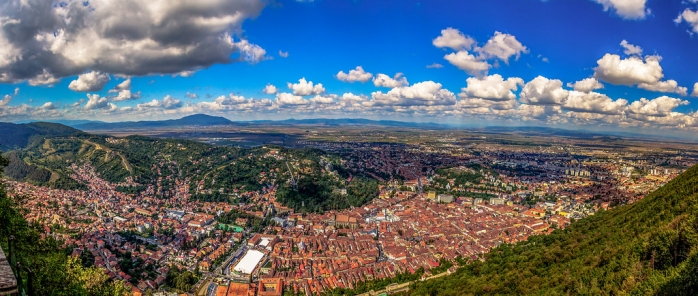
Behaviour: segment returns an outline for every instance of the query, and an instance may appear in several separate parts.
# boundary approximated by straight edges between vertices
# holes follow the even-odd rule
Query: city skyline
[[[698,32],[697,1],[592,0],[559,1],[490,1],[486,3],[435,1],[228,1],[212,0],[195,2],[79,1],[10,1],[0,5],[0,39],[5,44],[0,52],[0,121],[60,120],[81,119],[108,121],[166,119],[201,113],[223,116],[235,120],[341,117],[422,121],[460,125],[525,125],[563,127],[592,130],[627,130],[654,133],[692,133],[698,126],[698,115],[695,111],[698,75],[687,70],[698,67],[698,58],[690,54],[697,46],[693,35]]]

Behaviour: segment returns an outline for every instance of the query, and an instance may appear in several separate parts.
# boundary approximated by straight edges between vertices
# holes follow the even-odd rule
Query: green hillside
[[[533,237],[527,241],[514,245],[503,245],[486,254],[484,261],[476,260],[451,275],[433,280],[418,283],[410,289],[409,295],[470,295],[495,294],[560,295],[564,294],[605,295],[635,294],[640,295],[698,295],[698,167],[693,167],[669,183],[637,203],[616,208],[576,222],[565,230],[557,230],[550,235]]]
[[[341,209],[366,203],[378,194],[378,183],[371,178],[343,168],[341,157],[315,149],[290,149],[279,147],[240,148],[217,146],[182,139],[160,139],[137,136],[122,138],[80,133],[68,136],[45,136],[34,138],[30,146],[5,153],[5,157],[11,161],[4,172],[8,177],[44,186],[63,189],[86,189],[85,185],[71,177],[75,172],[75,166],[90,165],[101,178],[115,184],[122,184],[116,189],[126,193],[140,193],[152,184],[156,197],[169,198],[178,192],[177,184],[185,184],[194,198],[205,201],[221,201],[234,203],[247,202],[243,193],[276,186],[278,201],[299,211],[320,212],[332,209]],[[291,173],[297,182],[296,186],[290,186]],[[335,189],[347,189],[345,196]]]
[[[6,151],[26,147],[36,143],[45,137],[68,136],[83,134],[83,132],[79,130],[60,124],[44,122],[37,122],[25,124],[17,124],[2,122],[0,122],[0,151]]]

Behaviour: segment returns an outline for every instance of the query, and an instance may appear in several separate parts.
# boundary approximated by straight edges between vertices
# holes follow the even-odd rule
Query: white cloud
[[[645,8],[646,0],[592,0],[598,3],[603,5],[605,11],[614,10],[616,14],[625,19],[633,19],[631,20],[643,19],[650,12]]]
[[[294,84],[290,83],[286,83],[289,89],[293,90],[293,94],[299,96],[318,95],[324,93],[325,89],[321,83],[314,85],[312,81],[308,81],[304,78],[300,78],[298,83]]]
[[[640,57],[632,56],[622,60],[619,55],[611,54],[606,53],[602,58],[597,61],[598,66],[594,70],[594,77],[609,83],[619,85],[627,85],[629,86],[643,83],[648,84],[654,84],[660,81],[663,77],[663,70],[659,63],[662,57],[657,56],[647,56],[644,60]]]
[[[464,35],[458,30],[450,27],[441,31],[441,35],[433,40],[433,45],[440,48],[450,48],[457,51],[464,50],[470,50],[476,42],[473,38]]]
[[[511,77],[506,80],[504,80],[502,76],[498,74],[493,75],[481,78],[468,78],[466,81],[468,86],[462,89],[462,93],[458,96],[468,98],[478,98],[496,101],[501,101],[516,100],[516,95],[512,92],[517,90],[519,85],[523,87],[524,83],[523,79],[515,77]]]
[[[385,74],[379,73],[373,80],[373,82],[376,87],[380,87],[393,88],[410,85],[407,80],[404,76],[403,73],[398,73],[392,78]]]
[[[273,85],[268,83],[262,91],[263,93],[268,94],[276,94],[277,90],[277,88]]]
[[[642,52],[643,51],[641,47],[628,43],[626,40],[622,40],[620,44],[624,49],[624,53],[627,55],[632,55],[641,56]]]
[[[251,64],[255,64],[264,60],[267,59],[266,55],[266,51],[261,47],[255,44],[250,43],[246,40],[241,40],[241,41],[233,43],[233,47],[239,52],[239,56],[235,61],[243,61],[247,62]]]
[[[301,96],[288,93],[280,93],[276,95],[276,97],[275,104],[279,106],[280,107],[292,106],[307,105],[311,103],[307,100],[306,100]]]
[[[221,96],[217,97],[214,101],[218,104],[226,106],[243,104],[244,103],[248,101],[242,96],[238,96],[231,94],[227,95],[229,96]]]
[[[60,79],[55,77],[53,74],[49,73],[47,69],[42,69],[42,73],[37,73],[34,77],[28,80],[29,85],[33,86],[44,85],[52,86],[60,81]],[[10,82],[14,80],[9,78],[11,75],[6,73],[2,73],[0,69],[0,81]],[[3,79],[4,76],[7,79]],[[18,80],[20,79],[15,79]]]
[[[285,58],[286,58],[290,55],[288,54],[290,53],[279,50],[279,56]]]
[[[604,88],[604,85],[600,83],[597,79],[592,77],[593,78],[587,78],[580,81],[578,81],[572,84],[573,83],[568,83],[567,86],[572,88],[576,91],[582,92],[586,92],[587,93],[597,89],[601,89]]]
[[[197,72],[194,70],[185,70],[187,71],[183,71],[176,73],[172,74],[172,77],[179,77],[177,76],[188,78],[186,77],[191,77]]]
[[[103,88],[110,79],[109,75],[105,73],[101,73],[96,71],[92,71],[87,73],[79,75],[77,80],[73,80],[68,86],[70,90],[81,92],[90,92],[99,91],[103,89]]]
[[[131,82],[131,78],[127,78],[127,79],[120,83],[111,90],[108,91],[111,92],[118,92],[124,90],[130,90],[132,86]]]
[[[188,110],[193,113],[198,113],[212,111],[219,112],[228,111],[257,112],[266,111],[272,105],[272,101],[268,99],[247,99],[241,96],[237,96],[233,94],[229,94],[228,96],[219,96],[211,102],[200,102],[192,106],[188,106],[183,108]]]
[[[434,64],[427,65],[426,68],[431,69],[438,69],[443,68],[443,65],[442,65],[438,63],[432,63]]]
[[[12,96],[9,95],[5,95],[1,101],[0,99],[0,107],[8,105],[11,101],[12,100]]]
[[[678,24],[685,21],[689,26],[690,26],[694,33],[698,33],[698,9],[697,11],[693,11],[687,8],[673,21]]]
[[[336,78],[344,82],[354,82],[358,81],[364,83],[370,80],[373,76],[373,74],[369,72],[365,72],[361,66],[357,66],[356,69],[350,70],[348,74],[340,71],[336,74]]]
[[[409,86],[397,87],[392,89],[386,93],[376,92],[372,92],[372,100],[367,104],[370,106],[401,106],[405,107],[414,106],[423,106],[452,105],[456,103],[456,96],[451,92],[442,88],[442,84],[431,81],[425,81]]]
[[[106,109],[111,107],[109,102],[108,102],[107,98],[103,97],[101,97],[97,94],[87,94],[88,99],[87,103],[84,108],[84,109],[88,110],[101,109]]]
[[[151,101],[146,103],[138,104],[137,106],[139,110],[152,109],[161,109],[168,110],[180,108],[183,106],[183,103],[179,100],[170,96],[171,95],[167,95],[161,100],[157,100],[155,99]]]
[[[630,104],[628,111],[633,114],[644,116],[648,116],[661,117],[669,115],[675,108],[681,105],[687,105],[690,103],[688,101],[684,101],[680,99],[668,97],[669,96],[664,96],[651,100],[647,100],[646,98],[642,98],[638,101],[635,101]]]
[[[132,92],[132,91],[128,89],[125,89],[118,92],[117,96],[116,96],[111,99],[116,102],[120,101],[135,100],[141,98],[141,93],[140,91],[133,93]]]
[[[39,108],[47,110],[53,110],[58,108],[51,102],[46,102]]]
[[[502,33],[497,31],[494,36],[490,38],[484,46],[476,49],[476,51],[488,58],[497,58],[508,64],[509,58],[515,56],[517,61],[522,53],[528,53],[527,47],[520,43],[513,35]]]
[[[606,95],[594,92],[588,92],[570,91],[563,107],[564,109],[576,112],[583,112],[613,115],[618,115],[623,113],[627,107],[628,101],[624,99],[619,99],[614,101]]]
[[[691,96],[698,97],[698,82],[694,84],[693,91],[691,95]]]
[[[675,93],[684,96],[688,95],[688,88],[679,86],[678,85],[677,81],[673,80],[668,80],[666,81],[659,81],[653,84],[649,84],[643,83],[638,85],[638,87],[647,90],[667,93]]]
[[[190,99],[198,99],[198,94],[194,93],[187,92],[184,96]]]
[[[330,96],[320,96],[318,95],[308,100],[311,102],[317,104],[330,104],[335,103],[334,98]]]
[[[522,90],[520,96],[521,103],[532,105],[563,105],[567,99],[569,91],[562,89],[563,82],[556,79],[552,80],[542,76],[538,76],[526,84]]]
[[[15,96],[19,94],[20,90],[19,86],[18,88],[17,86],[14,90],[14,94]]]
[[[245,20],[258,16],[268,2],[262,0],[234,1],[210,0],[188,1],[93,0],[89,1],[65,0],[57,4],[53,1],[8,0],[0,2],[0,19],[13,20],[12,30],[0,30],[0,82],[18,82],[27,80],[36,85],[55,84],[58,79],[90,71],[105,73],[131,75],[168,74],[189,70],[205,68],[214,64],[242,61],[256,62],[263,59],[263,49],[244,40],[236,41],[236,36],[243,32],[241,25]]]
[[[469,53],[465,51],[460,51],[456,53],[451,53],[444,56],[444,60],[445,59],[460,69],[471,75],[475,76],[479,76],[486,75],[488,71],[491,66],[485,61],[479,59]]]

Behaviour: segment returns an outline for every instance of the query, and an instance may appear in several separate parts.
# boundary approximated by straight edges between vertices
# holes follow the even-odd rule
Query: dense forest
[[[550,235],[530,237],[528,241],[512,245],[504,244],[486,254],[482,260],[475,259],[452,275],[424,282],[416,282],[409,291],[410,295],[542,294],[548,295],[573,294],[600,295],[614,294],[698,295],[698,167],[693,167],[663,187],[636,203],[601,212],[576,222],[564,230],[556,230]]]
[[[5,151],[16,149],[21,149],[33,145],[35,145],[45,137],[57,137],[55,136],[63,137],[84,134],[82,131],[60,124],[43,122],[37,122],[25,124],[17,124],[2,122],[0,122],[0,146],[0,150]]]
[[[61,247],[61,243],[48,236],[42,238],[41,233],[43,229],[39,225],[29,224],[24,218],[25,209],[21,208],[21,198],[11,198],[7,196],[4,187],[0,182],[0,239],[0,244],[8,256],[10,251],[8,238],[13,235],[12,257],[23,266],[33,271],[32,284],[36,295],[126,295],[129,291],[123,283],[111,281],[103,271],[96,267],[84,268],[79,258],[72,258],[66,254],[66,250]],[[28,289],[27,272],[23,272],[23,280],[20,284],[23,290]],[[5,159],[0,158],[0,170],[9,163]]]

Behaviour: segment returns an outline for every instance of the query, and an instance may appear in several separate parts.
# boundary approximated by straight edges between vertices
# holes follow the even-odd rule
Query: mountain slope
[[[504,245],[492,250],[483,262],[477,260],[449,276],[416,284],[410,291],[409,295],[520,294],[588,294],[592,295],[609,294],[674,294],[696,295],[698,291],[698,207],[698,167],[694,167],[637,203],[616,208],[576,222],[563,231],[557,230],[550,235],[535,237],[516,245]]]
[[[36,122],[24,124],[19,124],[0,122],[0,150],[5,151],[13,149],[22,148],[26,147],[39,138],[50,136],[70,136],[82,134],[84,132],[61,124],[44,122]]]
[[[195,126],[205,126],[228,125],[235,124],[231,121],[222,117],[211,116],[203,114],[195,114],[178,119],[155,121],[118,122],[111,123],[101,122],[95,122],[76,125],[75,127],[80,129],[89,131],[100,130],[136,129],[140,129],[160,127],[172,127]]]

